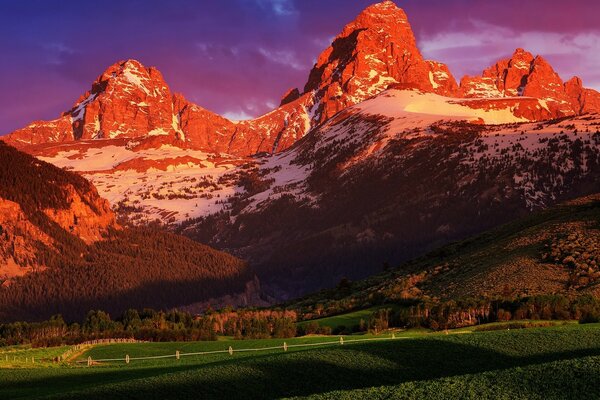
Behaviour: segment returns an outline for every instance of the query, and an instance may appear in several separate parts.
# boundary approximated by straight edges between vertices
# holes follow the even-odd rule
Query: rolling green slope
[[[574,398],[592,398],[600,379],[597,373],[600,363],[600,324],[585,325],[570,324],[556,327],[509,331],[480,332],[456,335],[430,334],[411,339],[305,349],[284,352],[279,350],[263,353],[234,353],[183,359],[132,361],[129,365],[118,363],[86,367],[0,369],[0,398],[20,399],[37,398],[68,399],[84,398],[89,399],[119,398],[138,399],[212,398],[269,398],[315,396],[326,398],[386,398],[390,396],[405,398],[542,398],[560,398],[564,388]],[[146,343],[96,347],[88,353],[97,356],[113,355],[122,351],[149,350]],[[273,344],[272,340],[251,342],[241,341],[190,344],[194,349],[217,346],[224,348],[231,344],[239,348]],[[170,351],[180,344],[154,344],[156,351]]]

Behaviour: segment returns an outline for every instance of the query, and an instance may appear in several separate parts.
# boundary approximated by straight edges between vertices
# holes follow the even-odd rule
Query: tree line
[[[234,311],[228,308],[218,312],[209,311],[203,315],[193,315],[187,312],[174,310],[166,312],[147,308],[142,310],[129,309],[117,318],[113,319],[108,312],[100,310],[89,311],[82,322],[67,323],[61,315],[56,315],[42,322],[14,322],[0,325],[0,346],[25,344],[29,344],[35,347],[54,346],[80,343],[89,340],[111,338],[131,338],[144,341],[184,341],[217,340],[218,336],[229,336],[239,339],[285,338],[297,336],[296,324],[297,316],[294,311],[280,310],[244,310]]]
[[[578,320],[582,323],[600,322],[600,300],[590,295],[571,298],[560,295],[540,295],[508,300],[467,299],[438,302],[422,301],[411,305],[403,304],[384,305],[353,326],[338,326],[334,328],[322,325],[316,320],[297,324],[303,317],[298,311],[282,309],[247,309],[233,310],[229,307],[219,311],[208,310],[201,316],[182,311],[158,311],[148,308],[140,310],[128,309],[117,318],[111,318],[110,314],[101,310],[89,311],[81,322],[67,323],[60,314],[41,322],[14,322],[0,325],[0,345],[30,344],[34,346],[46,346],[81,343],[88,340],[110,338],[130,338],[146,341],[185,341],[216,340],[220,335],[241,339],[285,338],[313,334],[348,334],[367,331],[377,334],[390,328],[407,328],[422,327],[438,330],[450,329],[500,321],[523,320]]]
[[[437,330],[451,329],[494,322],[517,320],[577,320],[581,323],[587,323],[600,322],[600,299],[589,295],[584,295],[574,298],[554,294],[550,295],[541,295],[512,299],[473,299],[451,300],[439,302],[429,301],[417,301],[410,306],[406,303],[385,305],[371,313],[369,317],[352,326],[338,326],[328,332],[335,334],[348,334],[369,331],[376,334],[386,329],[393,328],[414,328],[421,327]],[[322,328],[310,323],[303,326],[302,333],[323,333]]]

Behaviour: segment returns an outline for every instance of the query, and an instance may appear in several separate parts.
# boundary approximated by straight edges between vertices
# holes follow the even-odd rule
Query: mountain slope
[[[61,243],[68,237],[77,238],[81,245],[99,240],[111,230],[120,229],[107,201],[101,198],[92,184],[79,175],[67,173],[54,166],[22,153],[0,141],[0,234],[2,238],[0,245],[0,280],[22,275],[31,270],[44,269],[49,260],[42,255],[48,249],[59,254],[64,248]]]
[[[63,170],[34,158],[0,142],[0,269],[0,320],[41,319],[60,312],[67,318],[80,318],[91,308],[99,308],[118,313],[130,307],[146,307],[165,308],[188,305],[220,297],[244,292],[253,276],[244,262],[234,257],[181,237],[152,228],[123,229],[115,221],[115,215],[90,183],[80,176]]]
[[[292,296],[337,283],[343,277],[360,278],[380,269],[384,262],[400,262],[448,241],[460,239],[565,199],[593,192],[599,180],[600,118],[591,115],[531,124],[525,115],[551,115],[537,99],[503,98],[488,99],[483,109],[478,99],[454,99],[418,91],[392,89],[339,113],[284,152],[272,156],[247,158],[217,156],[167,145],[145,148],[143,141],[99,147],[95,141],[77,143],[67,151],[47,145],[37,151],[44,160],[83,172],[122,213],[137,223],[154,219],[182,224],[174,227],[181,233],[249,260],[259,268],[261,281],[268,283],[276,296]]]
[[[527,296],[558,294],[574,297],[584,294],[600,295],[600,195],[595,194],[567,202],[499,227],[474,237],[439,248],[421,257],[364,280],[351,283],[337,289],[324,291],[295,302],[296,306],[308,312],[318,304],[330,303],[331,310],[341,307],[347,309],[366,307],[383,302],[422,300],[455,300],[473,298],[495,299],[500,298],[511,299]]]
[[[463,238],[563,200],[594,192],[600,183],[600,118],[591,116],[541,123],[482,125],[480,119],[506,118],[504,99],[498,99],[498,110],[481,111],[439,96],[412,91],[390,90],[377,97],[343,111],[282,154],[260,160],[242,174],[253,184],[232,197],[225,212],[182,224],[180,230],[190,236],[251,259],[262,271],[262,277],[275,285],[285,286],[278,295],[288,293],[299,294],[308,289],[335,285],[342,277],[359,278],[380,269],[385,262],[400,262],[446,242]],[[441,115],[427,114],[436,109]]]

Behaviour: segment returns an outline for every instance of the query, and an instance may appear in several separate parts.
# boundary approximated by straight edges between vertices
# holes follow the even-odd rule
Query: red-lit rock
[[[558,117],[600,111],[600,94],[593,90],[583,88],[581,79],[575,78],[565,84],[549,63],[541,56],[534,56],[530,53],[522,49],[517,49],[511,58],[500,61],[483,71],[482,76],[478,77],[465,76],[461,81],[460,94],[465,97],[484,98],[507,97],[531,97],[539,99],[546,107],[552,117]]]
[[[578,77],[573,77],[564,84],[565,90],[572,105],[578,114],[593,113],[600,113],[600,93],[596,90],[584,88],[581,79]]]
[[[311,72],[304,89],[305,94],[314,91],[317,106],[313,121],[317,123],[323,122],[342,109],[360,102],[386,89],[389,85],[399,83],[412,85],[422,90],[448,96],[455,94],[457,84],[445,64],[425,61],[418,49],[414,35],[405,13],[391,1],[385,1],[366,8],[354,21],[345,26],[343,30],[334,40],[331,46],[322,52]]]

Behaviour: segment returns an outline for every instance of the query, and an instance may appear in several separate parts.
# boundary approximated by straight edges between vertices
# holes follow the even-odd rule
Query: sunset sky
[[[121,59],[134,58],[146,65],[158,67],[173,92],[180,92],[197,104],[235,119],[247,118],[265,113],[277,105],[282,94],[290,87],[302,87],[316,58],[336,34],[373,0],[265,0],[163,1],[141,0],[96,1],[0,0],[0,134],[7,133],[37,119],[52,119],[68,109],[106,67]],[[565,80],[576,74],[582,77],[586,86],[600,89],[600,2],[593,0],[502,0],[396,0],[407,13],[421,50],[426,58],[447,63],[458,81],[465,74],[476,74],[498,59],[510,55],[518,46],[546,57]]]

